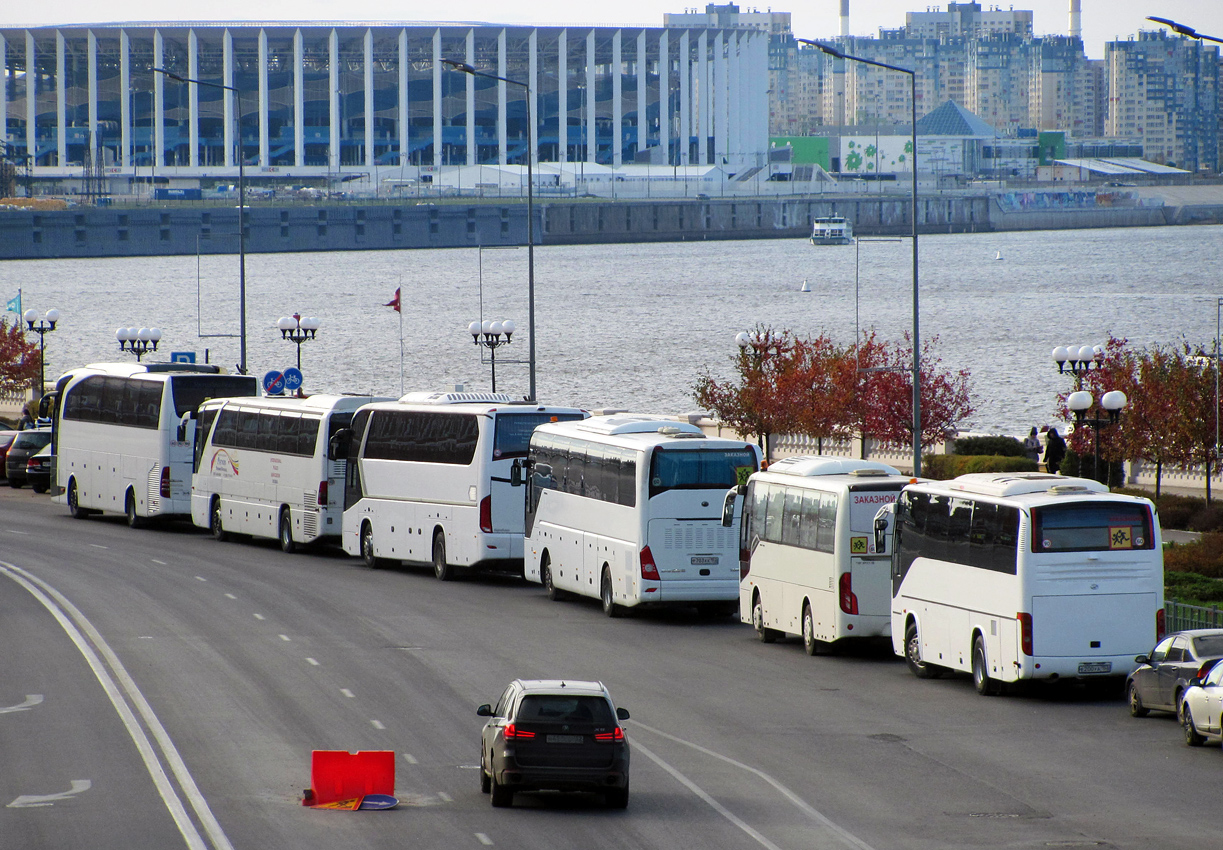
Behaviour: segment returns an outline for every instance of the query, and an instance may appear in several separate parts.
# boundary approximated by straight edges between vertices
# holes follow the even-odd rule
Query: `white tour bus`
[[[277,539],[285,552],[323,537],[340,537],[346,459],[330,450],[333,436],[350,425],[356,409],[374,400],[367,396],[314,395],[306,398],[278,397],[220,399],[207,402],[199,408],[191,500],[192,522],[202,528],[209,528],[219,541],[234,533]]]
[[[890,535],[874,538],[874,517],[882,505],[893,504],[904,486],[916,480],[883,463],[849,458],[802,456],[779,460],[752,476],[746,487],[740,536],[740,609],[742,621],[754,625],[761,640],[769,644],[782,634],[801,635],[807,652],[813,655],[844,638],[889,637],[891,621],[891,580]],[[729,510],[723,521],[732,520]]]
[[[524,491],[521,468],[532,431],[541,423],[585,418],[588,414],[580,409],[516,402],[506,395],[470,392],[436,393],[411,393],[396,401],[367,404],[356,412],[350,429],[341,435],[347,462],[342,533],[343,548],[373,568],[392,560],[432,564],[437,579],[450,580],[456,567],[521,570],[523,554]]]
[[[711,613],[732,613],[738,608],[738,526],[724,527],[721,515],[727,488],[745,482],[759,467],[760,449],[743,441],[708,437],[694,424],[652,416],[619,414],[539,427],[531,439],[526,524],[525,577],[544,585],[552,600],[569,593],[599,598],[607,616],[617,616],[622,609],[648,603],[694,605]]]
[[[173,363],[94,364],[68,372],[57,381],[53,407],[53,477],[56,500],[67,505],[72,516],[80,518],[99,510],[125,513],[132,527],[151,517],[190,516],[191,508],[190,488],[197,408],[208,399],[257,395],[259,388],[256,377],[221,373],[218,366]]]
[[[1157,642],[1163,631],[1163,560],[1159,526],[1152,503],[1148,499],[1110,493],[1104,485],[1090,480],[1030,472],[964,475],[948,481],[908,485],[894,505],[882,509],[875,526],[880,535],[893,525],[892,595],[892,644],[918,678],[928,678],[949,669],[971,673],[980,694],[1000,693],[1003,684],[1020,680],[1099,679],[1116,682],[1136,668],[1135,657]]]

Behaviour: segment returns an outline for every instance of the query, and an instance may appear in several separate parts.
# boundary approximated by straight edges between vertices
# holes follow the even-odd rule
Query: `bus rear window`
[[[500,411],[496,414],[492,455],[494,460],[527,456],[530,439],[535,428],[542,424],[554,421],[573,421],[585,418],[581,413],[515,412]]]
[[[669,490],[689,490],[724,489],[746,483],[748,476],[758,469],[755,452],[746,447],[742,449],[711,449],[685,450],[656,448],[652,455],[650,473],[650,498]]]
[[[191,375],[189,376],[173,376],[171,380],[175,411],[175,415],[179,417],[190,411],[195,411],[204,401],[214,398],[253,397],[258,395],[258,382],[255,377],[247,375]]]
[[[1141,550],[1153,548],[1152,520],[1151,513],[1145,505],[1108,502],[1079,502],[1070,504],[1039,507],[1032,510],[1033,524],[1032,550],[1036,553],[1049,552],[1107,551]]]

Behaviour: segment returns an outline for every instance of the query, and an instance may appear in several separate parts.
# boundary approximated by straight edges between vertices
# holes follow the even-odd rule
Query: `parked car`
[[[9,447],[5,462],[8,481],[9,485],[14,488],[20,488],[26,481],[26,465],[30,457],[45,446],[49,445],[52,431],[48,428],[20,431]]]
[[[1191,681],[1216,661],[1223,657],[1223,629],[1199,629],[1174,633],[1163,638],[1148,655],[1135,657],[1140,666],[1127,677],[1126,692],[1131,714],[1136,717],[1146,716],[1151,709],[1178,713],[1182,696]]]
[[[19,432],[9,429],[7,430],[0,430],[0,475],[6,476],[6,458],[9,448]]]
[[[1205,677],[1190,683],[1183,696],[1180,713],[1181,723],[1185,733],[1186,743],[1191,746],[1199,746],[1208,742],[1218,742],[1223,740],[1223,725],[1220,718],[1223,713],[1223,664],[1216,664],[1209,671]]]
[[[627,808],[629,796],[629,745],[619,721],[629,719],[629,711],[615,707],[605,686],[598,682],[559,680],[516,680],[507,687],[495,707],[485,703],[477,709],[477,715],[490,718],[483,728],[481,750],[481,791],[490,794],[493,807],[510,807],[516,792],[545,790],[601,792],[608,808]]]
[[[46,493],[50,487],[51,465],[51,447],[49,443],[29,458],[26,465],[26,478],[33,491],[39,494]]]

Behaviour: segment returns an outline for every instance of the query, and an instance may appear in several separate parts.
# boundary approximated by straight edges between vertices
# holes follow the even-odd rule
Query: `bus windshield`
[[[1060,552],[1137,550],[1154,548],[1150,513],[1145,505],[1108,502],[1078,502],[1069,504],[1033,508],[1033,531],[1032,550],[1037,553]]]
[[[517,457],[526,457],[531,436],[535,428],[542,424],[555,421],[571,421],[583,419],[583,415],[579,413],[552,413],[535,411],[529,412],[513,413],[501,411],[496,417],[492,454],[494,460]]]
[[[649,497],[653,497],[669,490],[690,490],[725,489],[746,483],[748,477],[758,469],[755,452],[747,447],[736,449],[711,449],[689,450],[666,449],[661,447],[655,449],[651,457]]]

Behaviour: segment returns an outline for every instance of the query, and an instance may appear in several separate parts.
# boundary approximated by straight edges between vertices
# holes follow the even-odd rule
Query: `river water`
[[[854,340],[856,314],[862,330],[874,328],[883,339],[898,340],[912,327],[911,242],[861,241],[857,246],[813,247],[804,239],[542,247],[536,252],[537,394],[542,402],[672,413],[695,410],[691,387],[702,368],[730,377],[735,334],[758,323],[803,334],[827,334],[844,345]],[[1055,423],[1055,395],[1070,385],[1049,356],[1055,345],[1102,344],[1109,333],[1139,345],[1186,341],[1214,349],[1223,226],[927,235],[920,238],[920,330],[923,340],[938,335],[937,353],[948,369],[969,369],[976,412],[965,425],[971,430],[1021,434],[1030,426]],[[527,253],[525,249],[450,249],[253,255],[247,257],[248,364],[255,375],[295,364],[296,352],[275,327],[278,317],[296,312],[323,320],[318,336],[301,347],[306,390],[398,395],[404,389],[488,389],[491,375],[465,328],[473,318],[514,319],[519,329],[512,344],[499,350],[498,389],[519,397],[527,392],[528,378],[527,356]],[[232,366],[238,361],[238,339],[198,337],[238,330],[238,260],[236,256],[0,262],[0,294],[6,302],[22,286],[25,308],[61,310],[59,331],[47,335],[48,377],[82,363],[123,359],[113,335],[118,326],[159,326],[165,333],[157,359],[171,351],[209,352],[212,362]],[[399,315],[385,305],[399,285],[403,290],[401,379]]]

